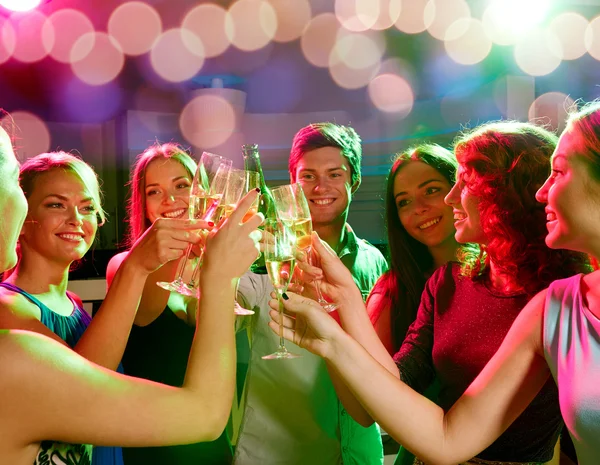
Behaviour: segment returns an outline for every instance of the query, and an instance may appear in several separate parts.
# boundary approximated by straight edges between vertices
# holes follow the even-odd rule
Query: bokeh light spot
[[[23,12],[31,10],[35,8],[41,4],[41,0],[0,0],[0,6],[1,6],[12,11],[16,11]]]
[[[379,34],[347,33],[340,35],[332,51],[330,62],[336,63],[337,61],[341,61],[348,67],[354,69],[360,69],[371,68],[380,61],[385,51],[385,42]]]
[[[49,151],[51,139],[49,130],[45,122],[35,114],[24,111],[16,111],[11,113],[16,129],[15,138],[16,136],[15,145],[16,153],[17,157],[21,162],[36,155]]]
[[[471,19],[470,9],[465,0],[430,0],[427,4],[424,11],[424,21],[428,31],[431,35],[439,40],[447,39],[446,35],[449,27],[454,24],[454,32],[455,36],[460,36],[465,30],[456,29],[461,26],[466,29],[468,23],[458,21],[462,19]]]
[[[561,64],[561,46],[560,42],[556,36],[547,30],[536,29],[521,38],[514,48],[514,54],[517,65],[525,72],[533,76],[539,76],[546,75],[555,70]]]
[[[320,67],[327,67],[329,64],[329,57],[336,44],[339,31],[341,27],[335,15],[331,13],[323,13],[313,18],[306,28],[301,38],[301,47],[306,60],[315,66]]]
[[[597,16],[591,21],[586,29],[585,36],[585,41],[586,47],[590,56],[600,61],[600,16]]]
[[[265,0],[238,0],[229,7],[228,16],[233,27],[226,29],[232,44],[239,49],[246,51],[252,51],[257,50],[267,45],[275,36],[277,28],[277,16],[274,8]]]
[[[82,58],[72,62],[71,67],[75,75],[82,81],[91,85],[103,85],[115,79],[121,71],[124,65],[125,57],[119,45],[114,38],[105,33],[97,32],[85,34],[80,37],[74,45],[72,51],[72,57],[81,57],[86,49],[90,51]]]
[[[27,63],[38,61],[46,57],[54,42],[54,30],[48,27],[44,28],[47,19],[45,15],[38,11],[33,11],[26,13],[18,13],[11,15],[11,20],[15,26],[16,40],[16,45],[13,53],[13,57],[18,60]]]
[[[483,25],[480,20],[472,19],[461,19],[452,24],[448,29],[447,34],[449,38],[445,40],[444,44],[446,51],[451,58],[458,63],[466,65],[472,65],[480,62],[487,57],[492,47],[492,41],[485,33]]]
[[[180,116],[179,124],[182,133],[186,140],[197,147],[206,148],[211,148],[222,144],[229,139],[234,132],[236,127],[236,123],[235,112],[230,103],[223,98],[212,94],[196,96],[185,106]]]
[[[379,14],[375,22],[370,28],[374,30],[384,30],[393,26],[399,18],[402,10],[402,0],[372,0],[379,3]]]
[[[576,13],[568,12],[555,16],[547,28],[557,37],[561,44],[562,60],[573,60],[578,58],[585,54],[587,50],[585,38],[586,31],[589,23],[584,17]]]
[[[492,0],[484,12],[482,19],[486,32],[493,42],[502,45],[511,45],[515,43],[525,34],[537,28],[545,18],[548,12],[550,0]]]
[[[357,32],[365,31],[371,28],[376,22],[380,14],[380,4],[378,0],[335,0],[335,13],[339,21],[347,30]]]
[[[16,34],[13,26],[11,22],[0,17],[0,64],[4,63],[11,57],[14,52],[16,45]]]
[[[146,3],[135,1],[120,4],[112,13],[108,22],[108,33],[117,40],[125,54],[135,56],[143,54],[151,50],[154,43],[162,32],[162,21],[160,16],[154,8]]]
[[[417,34],[426,30],[425,18],[424,17],[425,8],[429,0],[402,0],[400,15],[394,26],[401,31],[410,34]]]
[[[340,60],[334,58],[329,65],[329,72],[332,78],[337,85],[343,88],[350,89],[356,89],[367,86],[372,79],[376,76],[379,71],[381,64],[378,60],[370,66],[358,69],[349,67],[347,64]]]
[[[368,90],[369,96],[374,106],[384,112],[397,114],[403,117],[410,113],[414,104],[414,93],[409,83],[400,76],[392,74],[380,74],[368,84]]]
[[[275,33],[274,40],[278,42],[288,42],[296,39],[300,37],[304,29],[310,21],[312,16],[311,6],[309,0],[269,0],[270,5],[273,7],[277,18],[277,29]]]
[[[184,81],[192,77],[199,72],[204,63],[204,49],[203,44],[198,37],[187,29],[170,29],[162,34],[156,42],[153,47],[150,54],[151,63],[155,71],[159,76],[167,81],[174,82],[179,82]]]
[[[230,44],[230,40],[227,33],[227,23],[231,21],[225,9],[221,6],[210,3],[198,5],[187,13],[182,23],[182,28],[190,31],[196,35],[201,41],[204,46],[204,52],[206,57],[215,57],[226,51]]]
[[[44,26],[44,36],[48,36],[49,32],[47,28],[51,28],[52,32],[55,36],[54,43],[49,52],[50,56],[61,63],[70,63],[72,48],[79,38],[86,34],[94,32],[94,26],[88,17],[83,13],[77,10],[71,9],[61,9],[49,16]],[[88,54],[91,48],[86,51],[82,51],[82,57]]]
[[[562,131],[565,127],[569,109],[575,104],[574,100],[567,95],[559,92],[548,92],[538,97],[530,106],[528,116],[530,121],[540,120],[541,123],[550,125],[553,130]]]

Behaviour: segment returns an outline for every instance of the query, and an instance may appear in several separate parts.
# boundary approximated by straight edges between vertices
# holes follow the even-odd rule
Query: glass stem
[[[278,309],[280,321],[279,326],[279,346],[281,351],[286,351],[285,344],[285,340],[283,334],[284,327],[283,322],[284,308],[282,298],[282,291],[277,290],[278,304]]]
[[[192,245],[188,245],[187,249],[186,250],[185,258],[181,260],[178,266],[175,281],[180,282],[182,281],[183,273],[185,269],[186,264],[192,249]]]
[[[202,265],[202,260],[204,251],[204,247],[200,249],[200,254],[198,257],[198,262],[195,268],[194,267],[193,273],[187,286],[192,287],[192,288],[196,286],[196,281],[199,277],[200,269]]]

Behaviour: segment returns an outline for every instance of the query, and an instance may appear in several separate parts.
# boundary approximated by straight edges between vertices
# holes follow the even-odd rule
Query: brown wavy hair
[[[491,260],[498,271],[512,278],[514,289],[532,296],[555,280],[590,270],[586,255],[570,251],[549,249],[544,242],[547,234],[544,206],[535,200],[535,195],[550,173],[550,159],[558,140],[556,135],[538,126],[528,123],[502,121],[487,123],[461,135],[455,143],[455,154],[464,171],[465,187],[478,197],[482,229],[489,242],[477,253],[467,248],[460,251],[463,274],[475,279],[487,275],[488,265]]]

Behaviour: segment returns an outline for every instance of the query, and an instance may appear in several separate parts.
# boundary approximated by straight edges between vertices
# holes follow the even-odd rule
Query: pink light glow
[[[198,37],[187,29],[171,29],[164,32],[155,43],[150,53],[150,61],[155,72],[162,78],[170,82],[182,82],[192,77],[199,72],[204,63],[204,48],[203,44]]]
[[[218,5],[209,3],[207,4],[200,4],[188,12],[182,22],[182,28],[190,31],[196,35],[204,45],[206,57],[214,57],[219,55],[225,51],[230,45],[230,41],[226,33],[227,29],[233,27],[225,9]]]
[[[30,63],[38,61],[47,56],[54,43],[54,29],[51,27],[44,27],[47,19],[45,15],[38,11],[32,11],[26,14],[22,13],[14,13],[10,18],[15,28],[16,36],[16,46],[13,55],[14,58],[25,63]]]
[[[51,27],[55,38],[54,43],[49,52],[50,56],[57,61],[64,63],[71,63],[71,50],[79,38],[85,34],[94,32],[94,28],[92,23],[88,17],[83,13],[77,10],[71,9],[61,9],[49,16],[44,26],[44,35],[50,34],[46,30]]]
[[[186,105],[181,114],[179,123],[183,136],[196,147],[207,148],[217,147],[227,141],[235,131],[236,123],[235,112],[230,103],[220,96],[214,95],[201,95],[193,99]]]
[[[15,49],[16,45],[16,34],[11,22],[0,17],[0,64],[8,60],[12,55]]]
[[[122,69],[124,64],[124,55],[119,45],[112,37],[105,33],[88,33],[79,38],[71,50],[72,62],[71,66],[74,73],[79,79],[88,84],[93,85],[103,85],[115,79]],[[85,55],[86,49],[90,51]]]
[[[19,160],[23,161],[29,158],[48,151],[50,147],[50,133],[48,128],[44,121],[34,114],[26,111],[16,111],[11,113],[11,115],[17,129],[17,138],[15,146],[16,150],[16,154]]]
[[[109,20],[108,27],[108,33],[118,41],[125,54],[136,56],[143,54],[150,50],[162,31],[162,21],[160,16],[156,10],[151,6],[145,3],[136,1],[122,4],[114,10]]]
[[[37,7],[41,2],[41,0],[0,0],[0,6],[13,11],[18,11],[22,12],[31,10]]]

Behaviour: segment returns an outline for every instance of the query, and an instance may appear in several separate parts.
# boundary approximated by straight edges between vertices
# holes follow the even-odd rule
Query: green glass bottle
[[[256,172],[259,174],[261,195],[258,207],[258,212],[262,213],[266,218],[275,216],[275,205],[270,191],[265,181],[260,159],[260,156],[257,144],[242,145],[242,152],[244,160],[244,170]],[[266,274],[267,272],[264,260],[264,255],[262,254],[251,266],[251,271],[258,274]]]

